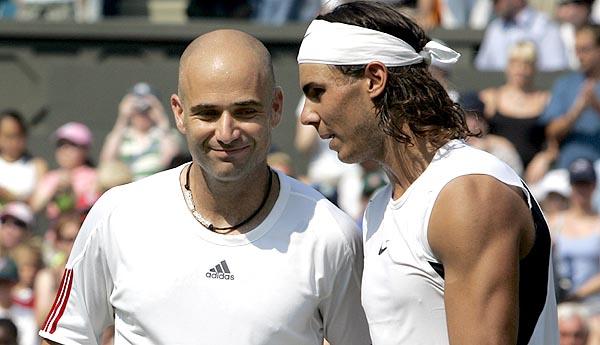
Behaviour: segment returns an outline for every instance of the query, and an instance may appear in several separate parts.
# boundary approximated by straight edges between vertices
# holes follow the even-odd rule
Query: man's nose
[[[239,137],[240,132],[237,126],[237,122],[234,118],[228,111],[224,111],[217,123],[216,133],[215,133],[217,140],[226,144],[231,143]]]

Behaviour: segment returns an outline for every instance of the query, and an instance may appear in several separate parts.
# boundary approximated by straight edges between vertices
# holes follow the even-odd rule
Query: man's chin
[[[346,152],[342,151],[338,151],[337,154],[338,159],[342,162],[347,164],[360,163],[360,159],[355,155],[350,155]]]

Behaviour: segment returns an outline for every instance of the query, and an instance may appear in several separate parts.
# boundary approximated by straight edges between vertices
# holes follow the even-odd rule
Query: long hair
[[[442,85],[430,75],[426,61],[412,65],[388,68],[388,79],[384,90],[374,101],[380,125],[385,133],[401,143],[412,145],[411,135],[405,131],[405,124],[415,136],[423,138],[438,148],[451,139],[463,139],[474,134],[468,130],[463,111],[460,106],[450,99]],[[386,33],[402,39],[414,48],[419,53],[430,40],[421,28],[410,19],[390,6],[375,2],[357,1],[340,5],[328,13],[319,15],[316,19],[364,27]],[[365,65],[354,65],[352,66],[332,66],[343,74],[351,78],[359,78],[364,77]]]

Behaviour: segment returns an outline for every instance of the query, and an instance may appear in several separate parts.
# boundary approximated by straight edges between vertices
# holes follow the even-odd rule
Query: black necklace
[[[242,226],[247,223],[251,220],[262,210],[265,205],[270,194],[272,182],[272,172],[269,166],[268,168],[267,166],[269,175],[266,192],[260,205],[251,215],[241,222],[235,225],[227,227],[217,227],[215,226],[201,215],[196,209],[193,198],[189,183],[190,179],[190,173],[192,164],[190,164],[186,173],[186,179],[184,187],[185,189],[184,194],[186,201],[188,207],[197,221],[204,227],[211,231],[216,232],[216,230],[222,231],[233,230]]]

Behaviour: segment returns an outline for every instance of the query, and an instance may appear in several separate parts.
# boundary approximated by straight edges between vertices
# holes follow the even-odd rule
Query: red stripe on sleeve
[[[55,299],[45,321],[42,330],[46,331],[53,314],[55,314],[57,305],[59,300],[60,300],[64,290],[64,286],[66,278],[68,273],[67,270],[64,270],[62,278]]]
[[[67,284],[68,285],[64,294],[64,298],[61,304],[60,305],[60,310],[58,314],[52,324],[52,326],[49,332],[51,334],[55,332],[57,327],[58,322],[62,316],[66,308],[67,302],[69,298],[71,290],[73,278],[73,272],[72,270],[68,270],[69,272],[69,276],[66,282]]]
[[[65,269],[60,285],[60,287],[55,298],[53,305],[49,312],[43,328],[44,331],[48,331],[50,325],[54,322],[51,321],[54,320],[59,309],[65,302],[65,295],[71,291],[67,292],[67,286],[70,291],[70,284],[67,283],[72,279],[72,269]]]

